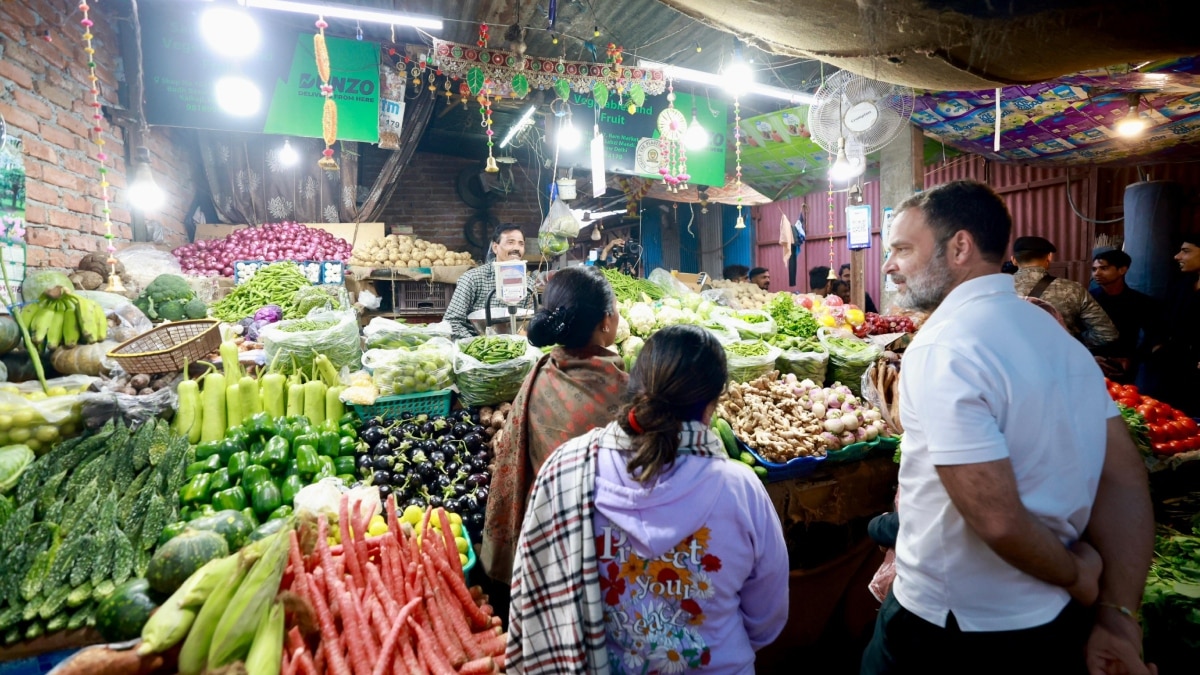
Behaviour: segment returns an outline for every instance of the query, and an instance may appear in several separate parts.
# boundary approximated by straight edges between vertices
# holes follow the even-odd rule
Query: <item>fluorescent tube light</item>
[[[639,60],[639,66],[644,67],[662,69],[668,77],[678,80],[692,82],[722,89],[726,89],[729,83],[728,77],[720,75],[692,69],[668,65],[646,60]],[[746,95],[756,95],[783,100],[793,104],[812,104],[817,99],[813,94],[793,91],[779,87],[754,82],[747,87],[745,91]]]
[[[507,147],[511,140],[523,129],[532,123],[532,118],[536,110],[536,105],[531,105],[526,110],[516,124],[511,127],[507,132],[505,136],[499,145],[501,149]]]
[[[237,0],[241,4],[250,8],[273,10],[323,16],[327,18],[338,18],[364,21],[396,26],[409,26],[431,30],[440,30],[444,27],[441,19],[405,13],[374,10],[362,7],[341,4],[306,2],[287,0]]]

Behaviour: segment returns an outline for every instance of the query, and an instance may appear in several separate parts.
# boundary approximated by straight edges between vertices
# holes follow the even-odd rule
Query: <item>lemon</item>
[[[451,531],[456,537],[460,537],[462,534],[462,528],[461,524],[451,524]]]
[[[68,394],[66,387],[60,386],[55,386],[57,387],[52,387],[47,390],[46,395],[50,397],[63,396]]]
[[[21,427],[28,426],[34,421],[34,415],[33,411],[26,409],[17,412],[12,415],[12,425]]]
[[[59,430],[57,427],[50,425],[43,425],[38,427],[34,430],[35,438],[42,443],[51,443],[58,439],[59,435]]]
[[[464,554],[460,553],[459,555],[460,561],[461,566],[465,568],[467,564],[468,560],[468,557]]]
[[[11,443],[24,443],[32,437],[31,431],[27,428],[14,428],[9,433],[9,439]]]
[[[468,543],[465,538],[460,537],[456,537],[456,544],[459,554],[466,554],[468,550]]]
[[[12,427],[14,421],[12,416],[7,414],[0,414],[0,431],[6,431]]]
[[[405,508],[402,516],[402,520],[416,526],[420,524],[423,518],[424,512],[419,506],[414,505],[410,505]]]
[[[462,519],[460,515],[456,513],[450,512],[448,515],[449,519],[452,524],[456,524],[461,525]]]
[[[43,392],[39,391],[35,391],[26,395],[25,398],[30,401],[39,401],[47,399],[47,394]]]
[[[386,523],[372,523],[368,530],[368,537],[377,537],[388,533],[389,529]]]

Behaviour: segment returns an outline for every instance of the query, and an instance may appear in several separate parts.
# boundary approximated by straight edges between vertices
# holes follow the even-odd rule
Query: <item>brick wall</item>
[[[415,236],[443,245],[452,250],[464,251],[468,248],[463,232],[464,224],[478,213],[461,200],[456,189],[457,178],[463,169],[480,166],[479,161],[418,151],[399,178],[399,185],[381,219],[389,226],[398,225],[412,226]],[[506,199],[496,202],[489,213],[501,222],[513,222],[521,225],[527,238],[535,237],[541,220],[536,187],[519,166],[512,165],[517,190]]]
[[[0,110],[12,135],[22,138],[26,170],[28,267],[72,268],[84,254],[104,248],[104,229],[96,159],[99,149],[89,136],[93,121],[80,17],[76,4],[38,0],[9,0],[0,4]],[[146,219],[162,224],[168,245],[185,243],[184,217],[194,195],[189,156],[180,131],[155,129],[147,140],[156,182],[168,193],[167,205]],[[116,25],[109,3],[95,3],[91,12],[99,89],[103,106],[119,107],[118,80],[127,70],[121,59]],[[109,157],[111,215],[119,249],[131,240],[131,215],[125,198],[127,153],[123,131],[104,120],[104,151]],[[51,40],[42,38],[47,30]]]

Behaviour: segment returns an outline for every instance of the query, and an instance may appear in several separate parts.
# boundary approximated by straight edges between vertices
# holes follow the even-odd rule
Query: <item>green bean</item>
[[[769,353],[769,348],[767,344],[761,341],[744,341],[740,342],[735,342],[726,346],[726,351],[737,356],[744,357],[751,357],[764,356]]]
[[[253,315],[261,307],[272,304],[284,307],[288,306],[297,290],[310,285],[310,281],[295,263],[281,261],[269,265],[261,269],[248,281],[238,286],[224,298],[211,305],[211,316],[226,322],[234,322]]]
[[[618,301],[642,301],[644,295],[653,300],[661,300],[664,296],[664,290],[657,285],[647,280],[634,278],[613,269],[606,268],[601,270],[613,288],[614,294]]]
[[[318,321],[304,319],[300,319],[283,323],[278,327],[281,331],[290,333],[326,330],[334,326],[337,322],[332,320]]]
[[[518,358],[524,354],[526,349],[523,341],[502,337],[479,337],[465,344],[461,349],[463,353],[477,360],[487,364],[496,364]]]

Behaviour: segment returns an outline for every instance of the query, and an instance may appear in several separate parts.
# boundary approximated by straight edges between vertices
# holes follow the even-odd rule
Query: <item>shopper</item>
[[[519,225],[505,222],[497,227],[492,238],[489,259],[479,266],[466,272],[460,277],[444,315],[444,320],[451,325],[454,339],[460,339],[476,336],[479,332],[468,318],[470,313],[487,308],[489,295],[496,290],[495,270],[492,261],[521,260],[525,254],[525,240]],[[534,307],[535,289],[531,278],[527,278],[527,293],[520,306],[524,308]],[[507,316],[507,306],[497,297],[493,297],[491,303],[493,316]]]
[[[1154,340],[1154,324],[1161,322],[1161,311],[1157,302],[1151,297],[1129,287],[1124,280],[1132,262],[1131,256],[1120,250],[1110,249],[1098,253],[1094,256],[1092,266],[1092,277],[1097,287],[1089,291],[1116,326],[1119,335],[1118,340],[1099,352],[1097,359],[1106,375],[1112,379],[1124,383],[1132,383],[1136,377],[1145,347]]]
[[[712,334],[693,325],[664,328],[649,339],[630,376],[629,399],[615,422],[560,447],[538,475],[518,549],[510,616],[507,669],[523,674],[685,672],[752,674],[756,650],[772,642],[786,623],[788,607],[788,561],[780,523],[764,487],[749,470],[728,458],[708,424],[727,377],[724,350]]]
[[[621,357],[608,349],[614,344],[619,316],[613,291],[602,273],[590,267],[570,267],[554,273],[547,284],[544,303],[530,323],[529,340],[535,346],[559,345],[540,360],[526,379],[513,404],[513,409],[496,439],[491,486],[482,541],[481,563],[488,576],[506,583],[511,581],[514,552],[526,508],[526,500],[537,472],[554,449],[569,440],[614,420],[629,380]]]
[[[958,180],[912,197],[896,208],[890,258],[883,268],[899,286],[897,301],[903,307],[933,312],[906,351],[902,383],[904,451],[900,467],[896,579],[880,611],[874,637],[863,658],[862,673],[1086,673],[1148,673],[1140,661],[1141,629],[1136,621],[1153,547],[1153,521],[1145,469],[1091,355],[1046,314],[1015,294],[1012,277],[997,273],[1010,236],[1011,220],[1002,200],[984,184]]]
[[[839,279],[847,284],[848,289],[852,287],[851,275],[852,265],[849,263],[843,263],[839,269]],[[862,309],[866,312],[878,313],[878,309],[870,295],[864,292],[864,305]]]
[[[819,296],[825,296],[829,292],[832,280],[829,279],[830,268],[825,266],[817,266],[809,270],[809,292]]]
[[[749,278],[749,269],[746,265],[729,265],[724,268],[722,273],[725,280],[740,283],[748,282]]]
[[[1013,244],[1013,261],[1018,267],[1014,280],[1016,292],[1020,295],[1042,299],[1054,306],[1062,317],[1070,332],[1078,338],[1090,349],[1098,349],[1116,341],[1118,337],[1118,331],[1108,316],[1084,286],[1076,282],[1050,275],[1048,269],[1057,250],[1051,242],[1041,237],[1027,236],[1018,238]]]
[[[757,286],[763,290],[770,291],[770,272],[765,268],[761,267],[757,267],[750,270],[748,276],[749,282]]]
[[[1170,288],[1163,317],[1163,337],[1149,358],[1151,383],[1146,392],[1159,398],[1193,417],[1200,417],[1200,232],[1184,235],[1178,254],[1174,257],[1183,275]]]

